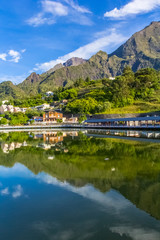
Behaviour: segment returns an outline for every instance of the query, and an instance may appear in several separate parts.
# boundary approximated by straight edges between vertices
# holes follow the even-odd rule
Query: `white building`
[[[54,93],[50,91],[46,92],[45,94],[47,97],[55,95],[54,94]]]
[[[2,103],[3,106],[4,104],[10,102],[7,100],[3,100]]]
[[[16,112],[14,113],[21,112],[21,108],[19,107],[14,107],[14,112]]]
[[[50,108],[50,104],[43,104],[39,106],[34,107],[39,111],[42,111],[46,109],[49,109]]]
[[[29,109],[27,108],[21,108],[21,112],[24,113]]]

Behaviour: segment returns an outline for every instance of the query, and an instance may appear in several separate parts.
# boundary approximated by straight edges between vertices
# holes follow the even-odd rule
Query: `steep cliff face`
[[[117,67],[118,71],[118,73],[114,72],[115,75],[122,72],[124,63],[130,65],[134,71],[135,71],[141,68],[151,67],[160,70],[160,22],[152,22],[150,25],[141,31],[134,34],[126,43],[121,46],[114,52],[109,56],[110,58],[110,62],[113,62],[113,57],[115,60],[117,56],[118,65]],[[111,67],[114,68],[114,64],[111,64]]]

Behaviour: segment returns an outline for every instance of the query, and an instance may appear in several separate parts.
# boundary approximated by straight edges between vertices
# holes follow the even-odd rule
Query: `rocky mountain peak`
[[[125,59],[129,57],[133,57],[132,58],[139,55],[140,54],[148,57],[155,58],[160,58],[160,22],[153,22],[148,26],[146,27],[142,30],[136,33],[125,43],[121,46],[114,52],[109,56],[111,56],[116,55],[117,57]]]
[[[87,61],[81,58],[75,57],[73,57],[71,58],[64,63],[63,66],[67,67],[72,66],[77,66]]]
[[[106,62],[108,58],[108,54],[105,52],[100,50],[99,52],[98,52],[89,59],[90,62],[95,61],[100,61],[102,58],[102,60],[106,60]]]
[[[34,72],[30,74],[30,75],[26,80],[26,81],[31,83],[40,82],[41,80],[39,74],[37,74]]]

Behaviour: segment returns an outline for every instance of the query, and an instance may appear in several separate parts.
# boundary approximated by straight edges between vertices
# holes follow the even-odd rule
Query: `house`
[[[21,108],[19,107],[15,107],[13,108],[15,113],[21,112]]]
[[[8,105],[7,107],[7,111],[11,113],[14,113],[14,106],[12,105]]]
[[[44,113],[43,116],[43,122],[57,122],[57,120],[62,120],[63,122],[63,114],[55,111],[48,111]]]
[[[21,108],[21,112],[24,113],[29,109],[27,108]]]
[[[66,99],[64,99],[61,101],[61,105],[64,105],[68,103],[68,100]]]
[[[39,111],[44,111],[42,110],[49,109],[50,108],[50,104],[47,104],[45,103],[39,106],[34,107]]]
[[[3,114],[8,111],[8,106],[6,105],[1,105],[0,108],[0,114]]]
[[[54,94],[54,93],[50,91],[46,92],[45,94],[47,97],[55,95]]]
[[[70,117],[72,118],[67,118],[65,121],[65,122],[70,123],[78,123],[78,118],[76,117]]]

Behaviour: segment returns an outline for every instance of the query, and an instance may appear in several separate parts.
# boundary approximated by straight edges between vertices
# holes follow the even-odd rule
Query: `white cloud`
[[[12,57],[11,58],[9,61],[13,62],[18,63],[21,58],[21,56],[20,52],[13,50],[9,50],[8,55]]]
[[[9,190],[10,189],[6,188],[0,191],[1,195],[5,196],[3,195],[9,195]]]
[[[149,12],[157,8],[158,7],[160,7],[160,0],[133,0],[119,9],[116,8],[111,11],[105,13],[104,15],[105,17],[118,18],[125,17],[129,15],[134,15],[138,14],[145,13]]]
[[[0,59],[4,61],[6,61],[7,54],[6,53],[2,53],[1,55],[0,53]]]
[[[55,20],[51,18],[43,17],[45,16],[41,13],[38,14],[27,20],[27,23],[32,26],[36,27],[41,25],[46,24],[50,25],[55,23]]]
[[[10,81],[15,84],[21,83],[24,79],[25,80],[28,75],[28,74],[24,75],[20,75],[18,76],[10,75],[0,75],[0,83],[6,81]]]
[[[26,51],[26,49],[22,49],[21,52],[21,53],[25,53]]]
[[[23,189],[21,185],[18,185],[15,187],[15,191],[12,193],[12,197],[15,198],[21,197],[23,194]]]
[[[14,191],[12,193],[10,192],[8,187],[5,188],[0,191],[0,194],[3,196],[11,195],[13,198],[17,198],[22,196],[23,194],[23,189],[21,185],[18,185],[14,187]]]
[[[153,229],[147,229],[139,227],[133,226],[119,226],[115,227],[112,227],[111,230],[112,232],[120,234],[120,236],[126,235],[130,237],[131,239],[136,240],[152,240],[150,239],[159,240],[160,238],[160,233],[157,231]]]
[[[96,53],[100,50],[105,50],[111,46],[116,46],[120,44],[126,40],[127,38],[119,34],[112,30],[109,34],[109,32],[101,32],[103,33],[99,38],[92,42],[79,48],[78,49],[55,60],[51,60],[51,61],[40,64],[36,64],[36,66],[34,69],[34,71],[47,71],[56,65],[56,64],[63,63],[67,60],[73,57],[79,57],[85,59],[89,59],[92,55]]]
[[[52,15],[59,16],[64,16],[68,15],[68,10],[67,6],[65,6],[59,2],[58,2],[47,0],[43,1],[42,2],[43,11],[47,13],[51,13]]]
[[[41,173],[36,177],[47,184],[55,185],[66,189],[67,190],[73,192],[82,196],[98,203],[104,207],[108,208],[111,210],[115,209],[114,210],[114,212],[115,214],[126,209],[131,206],[131,203],[127,200],[121,195],[117,192],[113,190],[110,191],[105,194],[100,192],[100,191],[95,189],[94,187],[90,185],[86,185],[82,187],[76,187],[71,185],[67,182],[66,181],[62,182],[51,176],[43,173]]]
[[[90,25],[92,24],[91,20],[87,17],[86,18],[85,14],[91,13],[88,9],[84,7],[79,5],[72,0],[61,0],[57,1],[47,0],[43,0],[41,1],[42,9],[39,13],[27,20],[27,24],[28,24],[35,27],[46,24],[48,25],[55,24],[57,19],[57,17],[68,17],[68,20],[82,25]]]
[[[26,50],[27,49],[23,49],[19,52],[12,49],[10,50],[6,53],[1,53],[0,55],[0,59],[3,61],[8,61],[18,63],[22,56],[22,52],[23,54]]]
[[[72,8],[81,13],[91,13],[91,11],[86,8],[82,6],[80,6],[72,0],[64,0],[64,2],[65,2],[71,6]]]

